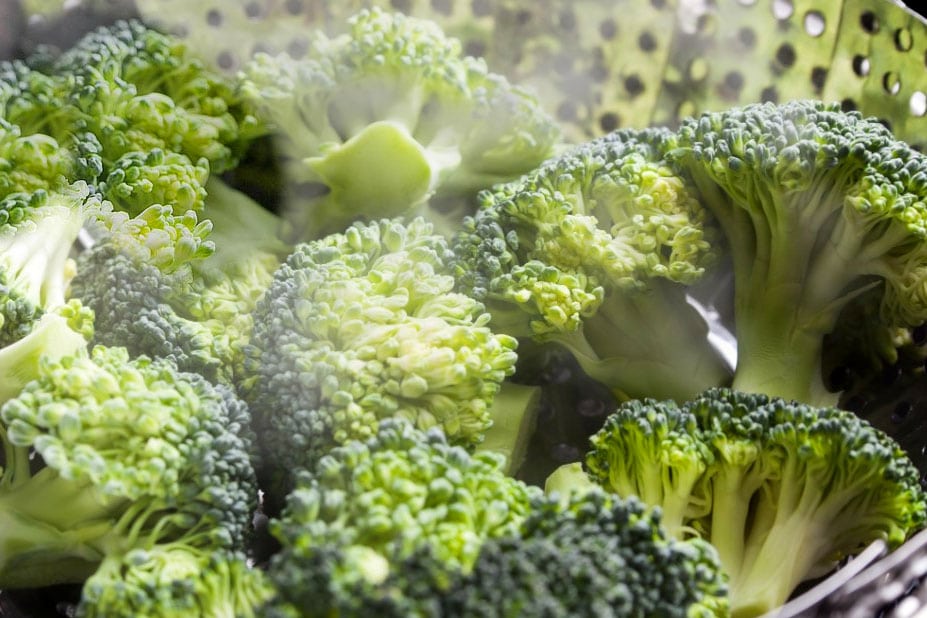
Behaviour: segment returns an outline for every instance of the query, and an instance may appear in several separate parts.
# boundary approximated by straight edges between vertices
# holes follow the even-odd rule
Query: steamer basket
[[[433,20],[464,43],[467,53],[485,57],[491,69],[533,90],[565,127],[568,140],[580,141],[623,127],[676,124],[681,117],[749,102],[812,98],[841,102],[843,107],[879,118],[901,138],[923,150],[927,147],[927,21],[900,3],[881,0],[143,0],[0,0],[0,60],[29,54],[46,45],[64,49],[92,27],[134,15],[181,36],[208,64],[232,74],[256,51],[300,53],[306,49],[306,31],[317,28],[336,33],[346,17],[361,8],[377,5]],[[815,585],[806,588],[769,617],[830,616],[904,618],[927,615],[927,537],[926,530],[890,554],[880,541]],[[927,379],[922,368],[905,372],[904,381],[891,374],[864,393],[852,392],[840,401],[896,438],[927,477]],[[68,591],[55,589],[33,593],[0,593],[0,618],[61,616]],[[703,287],[698,299],[718,317],[714,325],[721,345],[729,345],[724,328],[731,313],[724,292],[730,283],[722,277]]]

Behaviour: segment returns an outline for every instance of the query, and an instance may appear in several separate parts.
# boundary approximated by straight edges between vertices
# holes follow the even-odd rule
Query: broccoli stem
[[[525,385],[504,381],[494,398],[490,410],[492,424],[485,434],[484,440],[477,447],[477,452],[493,452],[503,454],[506,459],[505,472],[513,477],[522,465],[536,424],[542,390],[539,386]]]
[[[111,501],[91,490],[86,485],[63,479],[53,470],[45,468],[28,480],[0,494],[0,588],[17,588],[82,582],[93,572],[104,554],[101,542],[112,531],[114,524],[113,512],[118,512],[122,500]]]
[[[329,189],[329,195],[308,213],[299,213],[303,217],[309,217],[305,228],[310,231],[308,237],[318,237],[328,233],[339,232],[357,219],[404,215],[425,200],[433,190],[439,167],[432,160],[432,156],[408,131],[403,125],[390,121],[373,122],[343,144],[328,150],[321,156],[304,159],[305,163]]]
[[[732,387],[743,392],[756,392],[822,406],[836,404],[837,394],[828,392],[824,384],[821,368],[823,337],[833,329],[841,308],[864,288],[851,288],[859,273],[858,264],[867,264],[870,259],[859,255],[863,235],[853,225],[847,225],[844,210],[845,183],[842,179],[810,178],[799,188],[774,187],[769,184],[777,179],[747,176],[725,183],[725,194],[703,170],[695,169],[693,177],[704,200],[709,202],[731,244],[735,278],[734,314],[738,347],[738,360]]]
[[[710,387],[726,385],[730,381],[731,371],[721,354],[708,342],[708,326],[695,308],[688,304],[683,287],[669,283],[655,282],[649,290],[613,294],[606,299],[596,314],[586,319],[581,330],[555,335],[551,338],[570,349],[587,375],[609,387],[619,400],[647,397],[685,401]]]

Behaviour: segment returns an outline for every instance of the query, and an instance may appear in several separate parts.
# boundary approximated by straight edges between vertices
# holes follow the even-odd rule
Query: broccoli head
[[[513,336],[560,343],[574,354],[585,372],[611,388],[621,398],[649,396],[685,399],[709,387],[726,384],[730,371],[720,355],[706,342],[707,325],[697,310],[687,302],[685,285],[698,281],[720,251],[709,214],[700,206],[687,179],[665,161],[663,151],[669,132],[659,129],[620,131],[575,147],[518,180],[481,193],[481,206],[454,238],[459,289],[485,303],[497,329]]]
[[[278,591],[277,605],[290,607],[292,616],[378,615],[383,616],[441,616],[439,599],[459,574],[470,570],[487,540],[513,534],[531,510],[532,499],[541,492],[504,474],[502,457],[488,453],[472,455],[461,447],[451,445],[439,427],[422,432],[403,419],[385,419],[367,441],[351,441],[330,451],[312,471],[301,474],[280,518],[271,521],[271,531],[283,547],[271,560],[268,575]]]
[[[536,498],[530,513],[516,533],[486,540],[471,571],[455,585],[447,596],[445,615],[465,618],[514,618],[520,616],[542,616],[548,618],[622,616],[706,617],[727,615],[726,579],[714,549],[702,539],[676,540],[661,526],[659,513],[634,497],[623,499],[597,488],[573,496],[562,502],[555,496]]]
[[[96,343],[126,347],[134,354],[173,359],[182,370],[198,372],[213,381],[233,384],[240,372],[251,327],[250,313],[289,247],[277,240],[278,218],[253,201],[215,179],[210,178],[204,211],[174,214],[172,206],[155,204],[133,217],[119,211],[104,220],[99,240],[77,259],[77,273],[70,285],[70,295],[96,311]]]
[[[380,418],[404,417],[423,429],[440,426],[453,443],[471,447],[479,443],[491,423],[490,406],[505,377],[515,371],[515,340],[491,332],[481,303],[453,291],[454,281],[449,272],[450,255],[447,242],[421,217],[407,222],[386,219],[366,224],[359,223],[338,234],[297,246],[274,276],[274,280],[254,311],[252,337],[246,351],[245,395],[253,409],[264,452],[273,469],[290,479],[298,469],[311,466],[333,446],[374,435]]]
[[[889,326],[916,326],[927,319],[927,306],[920,282],[927,254],[926,157],[897,139],[879,121],[817,101],[800,100],[779,104],[755,104],[700,115],[682,122],[667,155],[692,175],[701,202],[717,219],[730,243],[734,275],[734,323],[738,352],[736,372],[732,385],[740,391],[755,392],[822,405],[832,405],[838,397],[826,389],[822,374],[822,340],[835,329],[841,310],[851,299],[875,287],[882,292],[878,319]]]
[[[181,618],[193,616],[225,616],[239,618],[254,618],[258,609],[275,593],[260,569],[249,567],[243,554],[231,551],[200,549],[181,542],[155,545],[106,558],[94,574],[84,583],[76,612],[78,618],[110,618],[114,616],[145,616],[149,618]]]
[[[681,537],[698,536],[712,543],[729,578],[733,616],[755,616],[782,605],[800,582],[826,574],[842,560],[881,538],[894,548],[927,522],[927,505],[918,470],[894,440],[850,412],[724,389],[712,389],[682,405],[669,401],[644,400],[622,404],[593,438],[583,466],[592,482],[623,496],[636,495],[674,520],[667,527]],[[564,482],[552,485],[550,490],[584,485],[563,475]]]
[[[253,439],[248,408],[227,388],[214,386],[198,375],[179,372],[170,361],[129,356],[124,348],[98,347],[56,359],[43,358],[36,377],[0,409],[4,459],[0,488],[0,587],[38,587],[85,580],[106,560],[170,541],[202,549],[242,549],[258,497],[251,460]],[[32,452],[40,466],[29,465]]]
[[[330,38],[320,34],[311,40],[306,56],[296,60],[287,55],[257,54],[242,74],[242,91],[276,133],[288,187],[287,215],[293,240],[308,240],[342,230],[356,220],[409,215],[433,194],[466,195],[497,182],[507,181],[532,168],[548,156],[560,135],[555,124],[533,97],[487,69],[483,61],[463,55],[460,41],[446,36],[434,22],[374,8],[353,15],[346,34]]]

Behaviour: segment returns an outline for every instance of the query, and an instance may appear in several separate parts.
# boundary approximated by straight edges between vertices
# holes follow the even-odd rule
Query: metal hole
[[[885,92],[891,95],[896,95],[900,92],[901,86],[901,82],[899,74],[891,71],[885,73],[883,76],[882,85]]]
[[[803,22],[804,28],[807,34],[813,37],[818,37],[822,35],[826,28],[826,21],[824,15],[818,11],[809,11],[805,14]]]
[[[207,12],[206,19],[208,25],[215,27],[221,26],[223,20],[223,16],[221,12],[216,9],[212,9]]]
[[[878,18],[872,11],[864,11],[860,17],[860,24],[862,28],[866,33],[873,34],[877,33],[879,31],[880,25]]]
[[[915,91],[911,96],[909,100],[909,108],[910,112],[913,116],[920,117],[927,115],[927,94],[921,91]]]
[[[853,72],[860,77],[866,77],[870,72],[870,63],[867,57],[860,55],[855,55],[852,61]]]
[[[899,51],[906,52],[911,50],[913,46],[913,36],[910,30],[906,28],[900,28],[895,31],[894,38],[895,46]]]
[[[794,6],[792,0],[773,0],[772,7],[773,16],[778,20],[783,21],[788,19],[794,14]]]

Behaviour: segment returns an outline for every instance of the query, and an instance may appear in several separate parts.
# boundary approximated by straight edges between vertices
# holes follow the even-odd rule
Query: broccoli
[[[349,32],[332,38],[319,34],[310,40],[306,56],[297,60],[285,55],[256,54],[241,74],[241,91],[277,135],[287,187],[285,216],[291,227],[289,240],[309,240],[342,230],[356,220],[423,214],[416,209],[433,195],[468,195],[497,182],[508,181],[533,168],[551,154],[560,132],[533,97],[487,69],[483,61],[463,55],[460,41],[446,36],[435,23],[375,8],[357,13],[349,21]]]
[[[843,558],[859,551],[878,538],[895,548],[927,521],[927,504],[919,473],[903,450],[888,436],[850,412],[721,388],[710,390],[682,405],[672,401],[643,400],[623,403],[591,439],[591,447],[582,464],[592,483],[624,496],[634,495],[661,511],[667,530],[682,538],[698,536],[714,545],[728,578],[733,616],[755,616],[782,605],[800,582],[826,574]],[[566,472],[548,484],[548,491],[584,490],[586,482]]]
[[[450,253],[447,243],[422,217],[406,222],[389,219],[352,225],[347,231],[298,245],[281,266],[253,313],[254,328],[245,359],[244,393],[252,408],[265,455],[275,478],[272,485],[286,487],[299,469],[310,467],[333,446],[373,435],[380,418],[399,417],[410,419],[420,428],[443,427],[452,443],[472,447],[479,443],[491,423],[490,406],[504,379],[513,373],[516,359],[514,339],[494,334],[480,303],[453,291],[454,279],[449,273]]]
[[[234,167],[248,141],[259,133],[256,121],[245,104],[239,100],[231,84],[211,71],[188,50],[180,39],[161,33],[137,20],[121,20],[89,33],[52,63],[49,70],[52,76],[63,75],[73,81],[67,100],[77,120],[71,131],[91,134],[99,141],[104,173],[108,172],[119,157],[134,152],[147,153],[154,149],[181,154],[188,158],[190,165],[202,165],[202,159],[215,174]]]
[[[516,533],[486,540],[471,571],[453,586],[447,596],[443,615],[464,618],[536,616],[550,618],[620,616],[710,617],[727,615],[726,583],[716,551],[702,539],[679,541],[668,535],[661,525],[659,513],[633,497],[623,499],[597,489],[568,498],[564,504],[554,497],[535,498],[531,511]]]
[[[303,616],[439,616],[441,594],[456,580],[456,574],[470,570],[486,540],[514,533],[541,492],[502,473],[503,458],[489,453],[471,455],[461,447],[451,445],[437,426],[423,432],[402,418],[384,419],[371,437],[334,448],[310,471],[301,474],[280,518],[271,521],[271,530],[283,547],[271,560],[267,575],[278,591],[276,615]]]
[[[70,285],[70,295],[96,312],[96,343],[125,346],[133,353],[173,359],[182,370],[198,372],[212,381],[233,384],[241,368],[251,325],[250,312],[272,278],[282,256],[290,249],[277,239],[278,218],[242,194],[213,179],[208,181],[204,210],[175,215],[171,206],[153,204],[135,218],[116,212],[105,223],[100,239],[77,259],[77,272]]]
[[[170,361],[129,356],[125,349],[97,346],[90,351],[41,362],[37,377],[0,408],[0,422],[5,460],[0,479],[0,587],[12,588],[83,582],[106,560],[128,560],[131,552],[169,543],[200,550],[243,550],[258,495],[251,461],[253,440],[248,409],[229,389],[213,386],[199,375],[181,373]],[[41,459],[38,469],[30,468],[29,453]]]
[[[51,194],[41,189],[31,193],[13,193],[0,200],[0,404],[14,395],[35,375],[42,357],[67,355],[85,347],[93,332],[93,317],[91,311],[75,300],[66,300],[65,292],[74,267],[69,255],[83,224],[102,210],[101,201],[90,195],[85,183],[76,183]]]
[[[231,551],[198,549],[183,542],[156,545],[106,557],[101,565],[82,587],[82,594],[74,614],[79,618],[111,618],[115,616],[145,616],[149,618],[180,618],[194,616],[225,616],[237,618],[255,618],[258,609],[273,596],[274,591],[261,569],[249,567],[243,554]]]
[[[734,323],[738,352],[733,387],[744,392],[759,392],[818,405],[832,405],[838,396],[826,390],[822,373],[822,340],[835,329],[842,308],[853,298],[875,287],[881,291],[879,320],[890,326],[916,326],[927,319],[927,307],[917,282],[922,276],[926,255],[924,202],[927,158],[896,138],[879,122],[819,101],[800,100],[781,104],[753,104],[685,119],[673,139],[667,156],[692,175],[701,203],[714,214],[729,240],[734,272]]]
[[[644,396],[688,398],[709,387],[727,384],[731,370],[707,340],[707,325],[697,310],[686,301],[686,285],[699,280],[719,251],[710,217],[699,205],[686,178],[664,161],[663,148],[669,134],[665,129],[619,131],[573,148],[516,181],[482,192],[480,208],[453,240],[459,290],[485,303],[498,331],[518,337],[560,343],[574,354],[585,373],[610,387],[620,399]]]
[[[31,193],[38,190],[52,190],[67,183],[67,177],[73,173],[73,159],[65,149],[52,137],[39,133],[23,135],[20,127],[9,123],[0,115],[0,199],[15,193]]]

